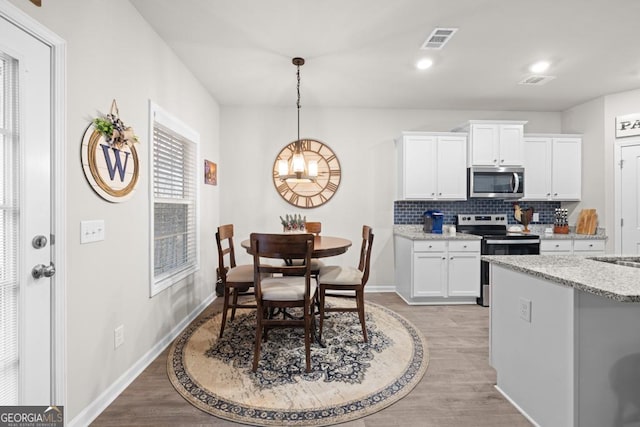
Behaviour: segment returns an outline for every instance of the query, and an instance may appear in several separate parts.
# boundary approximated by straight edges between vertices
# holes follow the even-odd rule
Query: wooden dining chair
[[[319,236],[321,232],[321,222],[305,222],[305,231],[314,235],[315,236]],[[311,261],[312,276],[317,277],[319,273],[320,268],[324,265],[323,261],[317,258],[312,258]],[[303,260],[287,260],[287,262],[295,264],[302,264]]]
[[[233,224],[226,224],[218,227],[216,234],[216,239],[218,251],[218,274],[221,280],[224,291],[224,303],[219,337],[223,337],[224,329],[226,324],[228,311],[231,307],[231,320],[234,319],[237,308],[247,309],[256,307],[255,303],[238,303],[238,299],[239,295],[253,295],[253,292],[247,292],[254,286],[254,272],[252,264],[240,265],[236,264],[234,244],[234,229]],[[228,264],[224,261],[228,257]]]
[[[319,340],[321,340],[324,319],[327,312],[357,312],[361,324],[364,342],[368,342],[368,339],[365,322],[364,297],[364,289],[369,277],[371,253],[374,235],[371,227],[364,225],[362,229],[362,242],[359,263],[357,268],[337,266],[325,266],[320,269],[318,281],[319,283],[319,309],[320,313],[319,330]],[[356,307],[325,307],[325,298],[327,295],[332,296],[352,298],[356,300]],[[331,293],[331,291],[340,291],[340,293]]]
[[[312,234],[270,234],[252,233],[250,237],[251,251],[254,257],[254,272],[257,325],[256,330],[253,369],[255,373],[259,363],[262,339],[268,339],[268,329],[279,327],[304,327],[304,333],[306,364],[306,372],[311,372],[310,348],[313,332],[313,302],[316,297],[317,284],[315,280],[311,280],[310,260],[314,245],[314,238]],[[300,265],[270,265],[262,262],[262,258],[303,259],[307,262]],[[301,307],[304,315],[300,318],[290,316],[276,317],[269,315],[276,309],[284,310],[296,307]],[[274,277],[263,277],[268,274]]]

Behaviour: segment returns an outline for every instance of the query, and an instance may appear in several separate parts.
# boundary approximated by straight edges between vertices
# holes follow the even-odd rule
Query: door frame
[[[622,170],[620,163],[622,159],[622,149],[627,147],[640,146],[640,137],[635,137],[631,138],[627,138],[621,141],[615,141],[614,160],[614,167],[615,171],[614,176],[614,192],[615,196],[614,219],[614,239],[615,244],[614,249],[616,254],[622,254],[622,228],[621,224],[622,216]]]
[[[56,266],[56,275],[52,278],[51,301],[51,357],[51,392],[52,400],[49,404],[63,406],[66,402],[66,332],[66,174],[66,148],[64,142],[66,138],[66,42],[23,11],[10,3],[2,1],[0,5],[0,16],[51,48],[51,89],[51,121],[52,169],[51,173],[53,181],[51,197],[52,201],[51,211],[52,215],[51,233],[55,238],[55,242],[52,246],[52,260]]]

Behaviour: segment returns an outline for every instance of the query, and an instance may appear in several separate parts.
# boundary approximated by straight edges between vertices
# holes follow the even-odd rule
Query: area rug
[[[255,331],[255,310],[239,310],[234,321],[227,322],[223,339],[218,339],[221,313],[204,317],[190,325],[173,344],[169,352],[167,368],[170,380],[175,388],[189,403],[206,412],[221,418],[251,425],[297,425],[319,426],[341,423],[369,415],[393,404],[408,394],[420,380],[426,371],[429,359],[426,340],[414,325],[398,314],[380,305],[366,302],[366,323],[370,343],[363,343],[360,324],[356,313],[332,313],[325,321],[322,338],[325,348],[316,343],[311,346],[312,372],[305,373],[304,335],[301,328],[274,329],[269,332],[269,340],[263,343],[259,367],[256,373],[252,372]],[[335,306],[354,303],[338,298],[329,298],[326,303]]]

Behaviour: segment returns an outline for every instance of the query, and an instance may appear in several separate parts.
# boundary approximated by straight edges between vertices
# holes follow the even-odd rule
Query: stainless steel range
[[[459,214],[457,218],[457,232],[466,233],[482,236],[481,255],[531,255],[540,253],[540,236],[528,233],[508,231],[508,222],[507,215],[501,214],[482,215],[466,214]],[[489,263],[481,261],[480,298],[476,299],[479,305],[489,306],[490,298]]]

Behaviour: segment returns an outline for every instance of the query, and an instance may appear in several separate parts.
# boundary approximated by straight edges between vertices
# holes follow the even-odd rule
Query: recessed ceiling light
[[[416,68],[420,70],[425,70],[429,68],[433,65],[433,61],[431,59],[427,58],[423,58],[416,63]]]
[[[549,67],[550,63],[546,61],[539,61],[530,66],[529,70],[533,73],[537,73],[536,74],[545,72]]]

